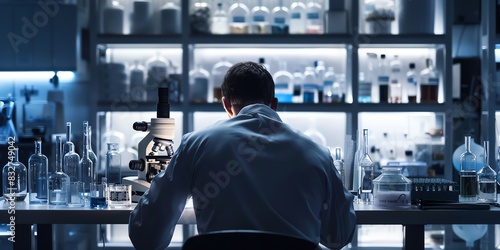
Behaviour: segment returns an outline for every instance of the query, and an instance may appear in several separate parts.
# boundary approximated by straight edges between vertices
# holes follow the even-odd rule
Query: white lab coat
[[[198,232],[203,233],[219,230],[262,230],[297,236],[335,249],[340,248],[350,242],[356,225],[356,217],[353,206],[353,196],[343,186],[328,150],[312,141],[306,136],[283,123],[276,112],[266,105],[256,104],[244,107],[237,116],[217,123],[207,129],[186,134],[165,171],[155,177],[148,192],[144,194],[130,216],[129,227],[129,236],[136,249],[165,249],[170,243],[175,226],[185,206],[187,197],[192,196],[197,222]]]

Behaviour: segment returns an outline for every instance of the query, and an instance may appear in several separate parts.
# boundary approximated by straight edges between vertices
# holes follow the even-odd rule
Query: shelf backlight
[[[11,72],[8,71],[4,72],[0,72],[0,78],[3,80],[12,80],[18,82],[26,82],[24,81],[40,82],[40,79],[47,79],[48,82],[54,75],[54,71],[15,71]],[[71,71],[58,71],[57,74],[59,78],[60,83],[74,81],[75,73]]]

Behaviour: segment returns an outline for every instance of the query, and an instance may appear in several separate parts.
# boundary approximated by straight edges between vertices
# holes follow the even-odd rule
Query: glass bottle
[[[401,65],[401,61],[399,60],[397,55],[395,55],[393,60],[390,63],[390,76],[389,81],[390,79],[389,88],[389,103],[402,103],[402,85],[400,81]]]
[[[129,92],[131,97],[133,101],[142,102],[146,101],[146,96],[145,75],[145,70],[144,66],[141,65],[138,60],[135,60],[134,63],[131,68],[130,73],[130,90]]]
[[[420,103],[438,103],[438,95],[439,77],[433,65],[432,59],[428,58],[426,61],[426,68],[420,72]]]
[[[229,26],[227,14],[225,10],[223,9],[223,5],[222,1],[217,3],[217,8],[214,12],[212,16],[211,29],[212,34],[228,34],[229,32]]]
[[[229,15],[229,33],[232,34],[248,34],[249,32],[249,18],[250,12],[248,8],[245,4],[241,3],[235,3],[230,6],[230,7],[228,11]]]
[[[324,75],[326,71],[326,69],[324,61],[320,60],[316,60],[318,61],[314,61],[314,70],[316,75],[318,86],[318,102],[322,103],[323,91],[323,87]]]
[[[279,103],[291,103],[292,101],[294,89],[293,80],[293,76],[289,71],[288,73],[286,64],[287,65],[286,61],[280,61],[280,70],[273,74],[273,78],[275,83],[275,94],[276,98],[278,98]]]
[[[258,5],[251,9],[251,19],[250,34],[269,34],[271,33],[270,24],[270,12],[268,8],[262,4],[262,0],[258,0]]]
[[[83,121],[83,140],[82,153],[81,158],[79,163],[80,177],[79,181],[84,183],[84,187],[85,199],[87,200],[94,177],[94,166],[92,161],[89,155],[89,149],[88,145],[89,141],[89,130],[88,121]]]
[[[69,152],[66,153],[63,158],[63,171],[70,177],[70,181],[73,182],[79,181],[81,178],[80,179],[80,174],[81,174],[79,170],[80,156],[75,152],[74,145],[72,144],[70,145],[69,146]]]
[[[308,4],[307,2],[305,13],[306,11],[306,22],[305,26],[307,35],[308,34],[323,34],[324,32],[323,13],[323,9],[321,5],[317,2],[314,0],[309,0]]]
[[[102,172],[101,166],[95,153],[92,148],[92,128],[89,124],[88,129],[88,144],[87,142],[89,157],[93,163],[94,171],[94,180],[100,176],[98,175],[102,175],[103,176],[105,174],[103,170]]]
[[[334,161],[334,165],[339,173],[340,177],[341,180],[344,186],[346,185],[346,180],[344,162],[342,159],[342,148],[338,147],[337,146],[334,150],[335,154]]]
[[[376,103],[378,102],[379,96],[377,95],[378,91],[378,55],[375,53],[367,53],[368,60],[367,61],[367,67],[366,82],[370,84],[370,101],[368,102]],[[365,87],[368,88],[368,86]]]
[[[222,95],[221,92],[221,86],[223,81],[226,74],[229,69],[233,64],[228,61],[223,57],[220,61],[214,64],[211,69],[210,76],[211,76],[209,92],[209,97],[208,102],[221,102]]]
[[[63,146],[63,154],[62,152],[63,160],[63,167],[64,165],[64,155],[69,152],[71,147],[75,148],[74,147],[74,145],[72,141],[71,122],[66,122],[66,140]]]
[[[208,3],[205,1],[195,1],[193,4],[189,18],[191,31],[194,34],[209,34],[210,32],[210,9]]]
[[[189,72],[190,98],[190,102],[195,103],[207,103],[209,95],[209,78],[210,76],[208,71],[203,68],[201,64],[197,64],[194,69]]]
[[[114,0],[107,0],[106,6],[102,9],[102,26],[104,34],[115,34],[120,35],[124,34],[124,21],[125,17],[124,8],[118,1]]]
[[[302,103],[301,91],[303,79],[303,73],[298,69],[296,69],[293,73],[293,83],[294,87],[293,96],[293,102],[296,103]]]
[[[387,103],[388,101],[388,95],[389,75],[389,65],[386,59],[386,55],[385,54],[381,54],[378,67],[378,78],[379,98],[379,103]]]
[[[133,1],[131,4],[132,9],[130,15],[130,34],[150,34],[154,33],[153,25],[151,25],[152,13],[152,3],[148,0],[143,0],[139,1]]]
[[[105,176],[107,180],[108,184],[120,184],[121,182],[121,156],[118,150],[120,148],[119,147],[118,143],[108,143],[108,149],[106,155],[106,174]]]
[[[67,205],[69,193],[69,189],[70,179],[68,175],[63,172],[62,165],[62,145],[61,136],[56,136],[56,150],[55,154],[56,160],[56,165],[55,172],[50,175],[48,182],[48,199],[49,205]]]
[[[415,69],[415,63],[410,63],[408,72],[406,74],[406,81],[407,79],[406,87],[408,99],[409,104],[410,103],[417,103],[418,82],[418,75]]]
[[[291,4],[290,9],[290,18],[289,33],[292,34],[305,34],[306,32],[306,6],[301,2],[303,1],[296,1]]]
[[[393,207],[406,208],[411,206],[411,190],[412,182],[406,177],[402,174],[400,167],[384,167],[382,170],[382,174],[373,180],[373,203],[375,206],[386,207]]]
[[[478,190],[476,166],[476,157],[474,153],[473,154],[470,148],[471,144],[471,136],[468,134],[465,138],[465,152],[461,154],[460,159],[460,190],[459,197],[460,201],[465,202],[476,202]]]
[[[314,69],[312,66],[307,66],[304,73],[303,82],[301,88],[301,94],[303,98],[303,102],[306,103],[318,103],[318,81],[315,74]]]
[[[359,158],[358,165],[358,176],[359,180],[358,182],[360,185],[358,193],[358,203],[371,204],[373,200],[373,196],[372,192],[373,184],[372,182],[374,173],[374,163],[371,158],[368,152],[368,129],[363,129],[363,142]]]
[[[272,10],[272,18],[271,33],[274,34],[288,34],[289,32],[289,12],[288,8],[284,7],[283,4],[283,0],[279,0],[279,5]]]
[[[478,202],[497,203],[497,186],[496,181],[497,175],[495,171],[490,167],[488,162],[489,146],[489,141],[484,141],[484,163],[481,169],[477,172],[478,188]]]
[[[173,2],[168,2],[163,6],[162,6],[160,11],[161,23],[160,22],[161,28],[161,34],[180,34],[181,32],[181,8]]]
[[[170,61],[169,61],[158,53],[153,57],[146,61],[147,73],[146,83],[145,85],[147,100],[152,101],[157,101],[158,89],[159,86],[165,86],[168,82],[168,68],[170,65]]]
[[[358,98],[358,102],[361,103],[370,103],[372,100],[371,96],[372,90],[372,82],[367,80],[365,76],[366,76],[364,72],[360,72],[359,75],[359,79]]]
[[[12,149],[14,150],[9,150],[8,155],[9,162],[3,167],[2,175],[3,189],[3,196],[6,201],[24,201],[27,195],[27,188],[28,184],[27,175],[27,168],[23,163],[19,162],[18,155],[18,148]]]
[[[35,152],[29,157],[28,164],[28,174],[29,200],[30,204],[39,203],[47,203],[47,195],[48,163],[48,159],[42,152],[42,143],[41,138],[36,138],[34,143],[35,145]]]

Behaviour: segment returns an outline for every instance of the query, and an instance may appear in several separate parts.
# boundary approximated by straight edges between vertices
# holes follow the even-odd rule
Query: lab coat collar
[[[242,108],[238,114],[238,116],[241,115],[251,115],[255,114],[264,115],[269,117],[275,120],[282,122],[282,121],[277,112],[267,105],[263,104],[252,104],[246,106]]]

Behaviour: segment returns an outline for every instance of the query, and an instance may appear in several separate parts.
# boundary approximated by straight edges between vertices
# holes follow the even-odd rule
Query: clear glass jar
[[[386,167],[382,169],[382,174],[373,180],[373,197],[375,206],[388,207],[409,207],[411,204],[411,186],[412,182],[406,177],[401,173],[401,167]]]
[[[209,87],[209,78],[210,76],[208,71],[204,69],[201,64],[197,64],[193,70],[189,72],[190,98],[190,102],[195,103],[207,103],[208,99]]]
[[[161,21],[160,23],[161,27],[161,34],[180,34],[181,32],[181,8],[173,2],[167,2],[166,4],[162,6],[160,11]]]
[[[5,200],[12,201],[24,201],[27,195],[27,169],[25,165],[18,160],[18,148],[9,151],[9,159],[14,158],[6,164],[3,168],[2,174],[3,190],[3,195]]]
[[[222,95],[221,92],[221,86],[223,81],[226,74],[229,69],[233,64],[225,59],[226,58],[221,58],[221,60],[213,65],[211,71],[211,78],[209,92],[209,97],[208,102],[221,102]]]
[[[211,11],[209,5],[206,1],[195,1],[192,7],[191,8],[190,17],[189,15],[191,31],[194,34],[210,34],[211,20],[210,15],[211,17]]]

